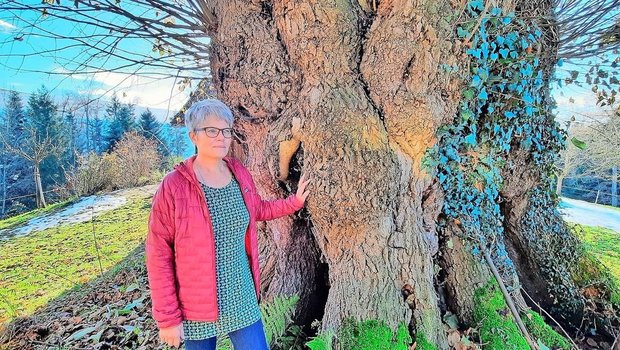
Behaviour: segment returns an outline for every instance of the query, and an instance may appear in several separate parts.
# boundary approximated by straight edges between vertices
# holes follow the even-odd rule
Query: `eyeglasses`
[[[221,129],[213,127],[205,127],[203,128],[198,128],[194,129],[194,132],[198,133],[200,131],[204,131],[207,136],[211,138],[215,138],[219,135],[220,131],[225,138],[230,138],[232,137],[234,132],[232,128],[227,128]]]

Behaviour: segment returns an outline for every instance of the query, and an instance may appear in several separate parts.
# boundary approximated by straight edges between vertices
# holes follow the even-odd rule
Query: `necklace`
[[[202,172],[202,169],[197,165],[195,165],[195,171],[199,182],[208,187],[212,187],[212,186],[207,184],[206,179]],[[220,172],[223,173],[222,168],[220,163]]]

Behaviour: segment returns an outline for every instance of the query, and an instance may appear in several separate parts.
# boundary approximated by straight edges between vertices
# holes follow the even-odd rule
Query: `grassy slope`
[[[583,242],[591,253],[599,259],[610,271],[619,282],[620,280],[620,232],[616,232],[607,228],[590,226],[580,225],[583,230],[583,234],[578,232],[579,237]]]
[[[104,272],[118,263],[143,241],[146,235],[147,220],[150,207],[150,198],[131,199],[125,206],[102,214],[93,222],[65,225],[37,232],[5,242],[0,243],[0,323],[21,315],[27,315],[64,292],[94,278],[101,273],[99,261]],[[0,220],[0,226],[15,226],[15,218],[9,224]],[[94,236],[98,242],[99,254],[97,254]],[[28,213],[24,216],[32,217],[41,213],[33,214]]]

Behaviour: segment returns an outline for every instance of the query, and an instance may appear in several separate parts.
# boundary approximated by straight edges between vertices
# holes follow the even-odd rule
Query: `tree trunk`
[[[36,161],[33,165],[34,171],[34,177],[36,193],[36,202],[37,208],[42,208],[46,207],[46,204],[43,191],[40,170],[40,163]]]
[[[462,10],[454,1],[295,1],[214,1],[209,9],[217,20],[212,32],[211,63],[213,83],[219,98],[228,104],[239,118],[242,143],[232,151],[248,165],[263,197],[280,197],[294,192],[301,171],[312,178],[307,206],[299,215],[266,223],[260,240],[264,295],[297,294],[302,298],[295,317],[305,325],[314,318],[322,320],[322,329],[336,329],[346,317],[384,320],[392,327],[412,321],[427,339],[441,348],[447,348],[447,337],[440,317],[448,309],[467,322],[471,322],[474,291],[492,277],[482,260],[472,254],[471,244],[462,240],[458,227],[442,217],[444,197],[437,180],[421,165],[427,149],[435,145],[437,128],[453,121],[464,85],[460,75],[448,74],[441,66],[467,65],[460,41],[447,40],[455,29],[445,18]],[[522,220],[530,209],[528,192],[541,184],[541,175],[526,152],[514,151],[509,160],[523,166],[522,170],[502,173],[506,185],[502,193],[506,239],[517,268],[513,293],[519,305],[525,305],[518,288],[520,276],[539,301],[549,289],[550,280],[541,271],[541,262],[528,255],[541,253],[540,246],[532,244],[532,236],[524,237]],[[413,309],[403,301],[400,289],[409,284],[415,293]],[[541,7],[545,15],[552,14],[550,4]],[[511,1],[503,1],[504,8],[515,8]],[[568,287],[574,298],[575,286],[569,283]]]
[[[8,164],[8,155],[4,153],[3,157],[2,172],[2,202],[0,214],[0,217],[4,217],[6,211],[7,189],[7,178],[6,176]]]
[[[611,205],[615,207],[619,206],[618,205],[618,188],[617,190],[618,184],[618,168],[619,167],[615,166],[612,169],[612,175],[611,196]]]

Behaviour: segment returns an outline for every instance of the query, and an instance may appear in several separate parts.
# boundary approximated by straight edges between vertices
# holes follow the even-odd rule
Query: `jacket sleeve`
[[[251,181],[251,194],[253,197],[252,201],[255,207],[256,219],[258,221],[266,221],[292,214],[304,207],[304,202],[300,201],[295,194],[289,195],[286,199],[264,200],[257,192],[253,179]],[[248,176],[251,178],[248,171]]]
[[[174,241],[175,235],[173,194],[169,181],[163,180],[153,199],[151,212],[149,218],[146,245],[146,263],[149,286],[151,290],[153,317],[156,321],[159,328],[165,328],[177,325],[182,322],[182,316],[177,295],[175,267]]]

